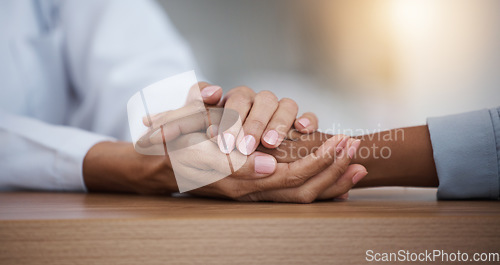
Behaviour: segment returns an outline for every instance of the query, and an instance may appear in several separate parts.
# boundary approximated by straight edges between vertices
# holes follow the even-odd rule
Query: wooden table
[[[0,264],[354,264],[368,263],[366,251],[372,250],[376,253],[385,253],[406,250],[417,253],[442,249],[448,253],[467,252],[471,258],[474,252],[500,252],[500,203],[490,201],[436,201],[434,189],[386,189],[354,190],[349,201],[335,202],[319,202],[306,205],[270,203],[245,203],[188,197],[155,197],[128,195],[51,193],[0,193]]]

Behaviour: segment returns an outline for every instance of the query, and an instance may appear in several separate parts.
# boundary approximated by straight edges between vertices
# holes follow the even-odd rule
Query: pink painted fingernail
[[[275,145],[277,144],[278,139],[279,135],[277,131],[273,130],[269,130],[264,137],[264,141],[270,145],[274,146]]]
[[[346,146],[347,142],[349,138],[350,137],[344,136],[340,142],[338,144],[336,148],[336,153],[340,153]]]
[[[255,159],[255,164],[254,168],[256,173],[265,174],[269,174],[273,173],[276,167],[276,160],[271,156],[256,156]]]
[[[250,155],[254,150],[256,141],[254,137],[251,135],[246,135],[240,142],[238,145],[238,148],[241,153],[245,155]]]
[[[207,98],[211,96],[217,91],[222,88],[219,86],[207,86],[201,91],[201,95],[203,98]]]
[[[348,156],[352,159],[354,156],[356,152],[360,145],[361,141],[358,139],[354,141],[350,147],[348,151]]]
[[[235,139],[233,135],[229,133],[224,133],[222,138],[220,134],[218,138],[218,143],[220,150],[224,153],[229,154],[234,148],[235,142],[234,144]]]
[[[310,120],[306,118],[302,118],[297,121],[297,122],[305,128],[310,125]]]
[[[360,171],[362,172],[358,172],[353,176],[352,180],[353,184],[356,184],[368,174],[368,172],[364,171]]]

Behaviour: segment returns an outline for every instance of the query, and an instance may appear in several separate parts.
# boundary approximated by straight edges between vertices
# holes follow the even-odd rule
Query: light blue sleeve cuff
[[[432,144],[435,163],[439,181],[439,185],[437,195],[438,199],[489,199],[498,200],[500,191],[499,177],[500,129],[499,109],[485,109],[466,113],[441,117],[429,118],[427,121]]]

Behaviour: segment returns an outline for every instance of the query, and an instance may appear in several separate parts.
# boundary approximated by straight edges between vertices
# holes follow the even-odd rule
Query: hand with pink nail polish
[[[415,126],[417,127],[400,128],[358,137],[361,141],[339,135],[334,136],[318,132],[306,135],[294,131],[289,134],[289,139],[284,140],[278,149],[259,148],[262,152],[255,152],[249,156],[243,166],[233,174],[216,182],[189,192],[196,195],[228,198],[244,201],[270,201],[307,203],[316,200],[339,198],[346,199],[346,193],[353,187],[403,186],[414,187],[437,187],[439,183],[432,155],[433,151],[427,126]],[[143,194],[167,194],[176,191],[176,182],[172,167],[173,162],[169,156],[145,156],[137,153],[131,143],[117,142],[102,142],[93,146],[85,157],[82,170],[85,183],[90,192],[131,192]],[[193,153],[184,157],[190,161],[200,161],[194,167],[202,165],[196,172],[209,172],[220,166],[219,170],[226,170],[227,164],[224,159],[200,156],[200,149],[192,148]],[[204,150],[212,150],[214,154],[221,154],[216,142],[205,140],[217,134],[217,128],[211,128],[216,130],[208,134],[200,133],[200,141]],[[374,146],[377,151],[385,146],[393,152],[392,157],[380,159],[366,153],[366,148]],[[390,137],[402,132],[405,137],[396,139]],[[237,152],[230,154],[244,156]],[[382,141],[388,138],[392,141]]]
[[[278,163],[275,157],[261,152],[255,152],[248,157],[234,151],[230,155],[233,161],[245,161],[234,174],[229,175],[207,185],[192,189],[187,193],[199,196],[226,198],[243,201],[267,201],[305,203],[329,197],[338,197],[345,193],[367,173],[361,165],[349,165],[351,160],[347,153],[353,141],[347,137],[333,136],[310,154],[291,163]],[[208,140],[209,135],[200,132],[183,135],[171,141],[169,145],[172,152],[183,151],[179,154],[166,156],[147,156],[137,153],[131,143],[103,142],[92,147],[85,158],[83,169],[84,178],[89,191],[108,191],[133,192],[143,194],[168,194],[176,191],[180,174],[195,181],[213,177],[222,172],[224,177],[229,170],[225,154],[221,153],[217,143]]]
[[[280,188],[271,190],[255,192],[238,198],[238,200],[245,201],[274,201],[304,203],[310,203],[316,200],[332,199],[334,198],[346,200],[348,196],[348,191],[367,174],[366,168],[358,164],[350,164],[354,155],[357,151],[359,147],[360,141],[343,135],[336,135],[328,139],[318,148],[313,152],[289,164],[302,163],[296,170],[307,171],[307,167],[311,166],[317,169],[314,173],[308,175],[301,172],[296,172],[295,174],[302,177],[307,176],[307,180],[298,182],[295,187],[289,188]],[[310,166],[303,162],[311,157],[317,158],[311,161]],[[331,159],[324,159],[326,154],[331,155]],[[325,152],[325,149],[330,151]]]
[[[298,106],[292,99],[284,98],[280,100],[270,91],[263,91],[256,93],[248,87],[241,86],[233,89],[228,92],[219,105],[225,109],[235,111],[239,114],[241,121],[241,126],[232,126],[220,132],[219,145],[221,150],[231,152],[235,147],[241,154],[248,155],[253,153],[259,145],[272,149],[277,148],[286,137],[289,130],[295,127],[300,133],[308,133],[316,131],[318,127],[318,121],[315,115],[311,113],[306,113],[297,119]],[[231,117],[225,113],[221,119],[222,124]],[[230,137],[227,134],[233,135],[234,139]],[[221,141],[225,139],[232,141]]]
[[[184,106],[175,110],[171,110],[160,113],[154,113],[141,119],[143,123],[148,129],[144,134],[137,142],[140,148],[147,148],[156,145],[163,144],[164,141],[168,142],[182,135],[205,130],[210,125],[207,119],[207,106],[214,106],[221,101],[223,92],[220,86],[211,85],[205,82],[199,82],[191,87]],[[168,129],[162,130],[162,127],[168,127]],[[203,102],[200,101],[200,94]]]
[[[188,192],[199,195],[227,197],[240,200],[265,200],[289,202],[308,202],[326,197],[340,196],[348,192],[349,188],[366,172],[360,165],[348,165],[360,143],[344,136],[333,137],[323,145],[323,151],[318,160],[318,154],[312,154],[289,163],[277,163],[275,157],[254,151],[261,144],[263,148],[273,149],[279,146],[288,137],[295,135],[301,137],[309,135],[304,133],[316,130],[317,120],[314,114],[306,113],[296,120],[297,107],[294,101],[287,99],[278,100],[271,92],[261,92],[257,94],[245,87],[231,90],[219,106],[225,106],[221,111],[210,111],[191,115],[172,121],[166,120],[175,117],[179,110],[152,116],[145,123],[153,128],[163,126],[168,123],[168,129],[162,133],[151,134],[148,139],[153,144],[167,143],[169,153],[177,146],[181,147],[182,155],[170,155],[170,162],[178,167],[173,167],[178,185],[180,175],[192,182],[199,178],[214,178],[218,180],[210,184]],[[200,87],[204,101],[219,92],[220,88],[203,83]],[[242,129],[234,126],[235,116],[244,117]],[[327,191],[328,186],[324,182],[330,183],[333,179],[338,181],[337,189]],[[332,174],[336,176],[327,181],[323,179]],[[231,126],[223,126],[227,117],[233,122],[225,122]],[[301,179],[294,177],[302,170]],[[298,130],[287,134],[293,126]],[[349,185],[343,184],[346,178],[349,179]],[[245,183],[246,187],[238,186],[238,183]],[[205,114],[209,116],[209,121],[204,120]],[[250,106],[242,104],[246,99]],[[311,178],[307,185],[303,180]],[[233,193],[234,188],[242,193]],[[340,175],[345,169],[350,169],[344,174]],[[228,169],[237,170],[232,174]],[[240,152],[232,152],[235,147]],[[327,153],[332,153],[327,157],[322,157]],[[303,194],[316,195],[311,197]],[[241,182],[242,178],[248,181]],[[203,129],[208,130],[202,134]]]
[[[348,191],[368,174],[365,167],[359,164],[350,164],[355,157],[360,147],[361,141],[344,135],[335,135],[333,136],[320,133],[304,134],[294,131],[288,133],[290,139],[286,139],[277,149],[270,149],[259,147],[258,150],[271,154],[280,162],[285,163],[292,163],[314,154],[318,148],[331,141],[336,141],[336,145],[332,147],[335,155],[333,159],[327,168],[310,177],[310,179],[301,185],[290,189],[278,189],[267,191],[259,192],[242,197],[240,200],[251,201],[274,201],[278,200],[282,201],[307,203],[315,200],[334,199],[339,199],[346,200]],[[321,161],[317,161],[315,166],[322,167]]]
[[[340,197],[351,189],[355,182],[366,174],[366,169],[360,165],[350,165],[351,158],[348,151],[355,147],[353,139],[342,135],[331,137],[312,153],[291,163],[278,163],[273,156],[259,152],[255,152],[249,156],[244,165],[232,175],[203,187],[187,192],[199,196],[222,197],[243,201],[266,201],[308,203],[318,199]],[[215,155],[194,161],[192,155],[186,155],[182,164],[191,166],[187,169],[196,174],[206,175],[215,170],[224,170],[224,159],[215,159],[219,149],[215,143],[208,141],[203,141],[204,145],[199,147],[205,152],[213,153]],[[232,156],[246,157],[233,151]],[[200,133],[195,137],[207,137]],[[183,141],[179,139],[174,141]]]

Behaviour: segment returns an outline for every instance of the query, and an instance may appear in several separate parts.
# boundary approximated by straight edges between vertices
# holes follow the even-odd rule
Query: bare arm
[[[364,165],[369,173],[354,187],[399,186],[432,187],[438,187],[438,180],[433,157],[429,132],[427,126],[420,126],[396,129],[368,135],[364,135],[356,138],[362,139],[361,145],[351,163]],[[259,150],[274,155],[279,161],[288,162],[298,159],[309,153],[332,135],[317,132],[309,135],[300,135],[293,133],[288,137],[294,140],[285,140],[278,149],[269,150],[261,147]]]
[[[353,162],[364,165],[370,173],[355,186],[357,187],[396,186],[438,187],[438,179],[434,162],[429,132],[427,126],[423,126],[411,127],[391,130],[359,137],[363,140],[360,148]]]
[[[83,165],[83,174],[85,183],[89,192],[125,192],[145,194],[168,194],[177,191],[177,187],[168,157],[164,156],[148,156],[137,153],[131,143],[121,142],[102,142],[93,146],[86,155]]]

